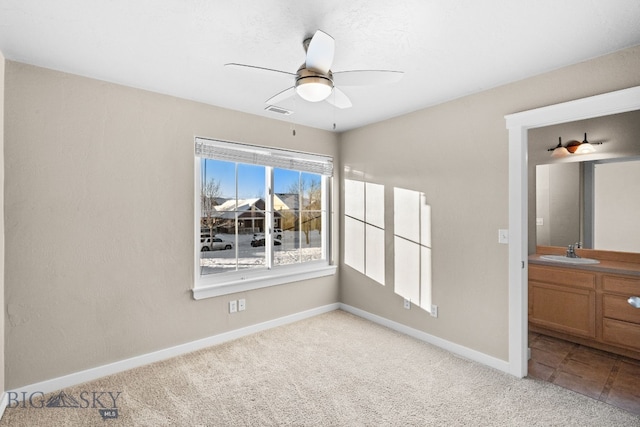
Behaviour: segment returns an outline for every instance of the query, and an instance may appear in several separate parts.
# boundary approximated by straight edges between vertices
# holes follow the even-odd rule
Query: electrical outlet
[[[237,301],[235,300],[231,300],[233,301],[229,301],[229,313],[233,313],[237,312]]]
[[[410,309],[411,307],[411,303],[409,299],[404,299],[404,308],[406,309]]]
[[[246,300],[243,298],[238,300],[238,311],[244,311],[246,308]]]
[[[439,317],[438,316],[438,306],[436,305],[431,305],[430,315],[435,318]]]

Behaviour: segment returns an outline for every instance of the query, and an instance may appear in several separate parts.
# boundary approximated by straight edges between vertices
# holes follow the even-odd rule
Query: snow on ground
[[[235,241],[235,235],[229,234],[215,234],[223,240],[231,242],[235,247],[231,250],[224,250],[200,252],[200,259],[201,273],[204,275],[232,271],[236,270],[236,252],[237,254],[237,266],[238,270],[265,266],[265,246],[251,247],[252,234],[244,235],[238,235],[238,242]],[[274,245],[274,265],[286,265],[321,259],[322,254],[320,233],[316,230],[309,233],[310,242],[307,246],[305,234],[297,231],[283,231],[281,240],[282,245]]]

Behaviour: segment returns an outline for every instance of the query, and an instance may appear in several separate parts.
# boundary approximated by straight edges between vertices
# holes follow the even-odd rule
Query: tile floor
[[[640,416],[640,360],[636,360],[547,336],[529,332],[529,346],[531,350],[531,358],[528,365],[529,376],[547,381],[621,408]]]

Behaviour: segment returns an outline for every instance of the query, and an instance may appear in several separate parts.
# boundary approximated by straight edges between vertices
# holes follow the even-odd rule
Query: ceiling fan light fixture
[[[299,78],[296,82],[295,90],[298,95],[305,100],[311,102],[318,102],[326,99],[331,93],[333,89],[333,84],[331,80],[327,78],[319,76],[310,76]]]

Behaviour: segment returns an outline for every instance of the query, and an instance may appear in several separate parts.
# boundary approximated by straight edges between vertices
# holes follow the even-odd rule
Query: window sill
[[[288,268],[276,271],[268,270],[256,275],[248,277],[239,277],[220,283],[210,284],[208,279],[205,283],[196,286],[192,289],[194,299],[197,300],[225,295],[294,282],[333,275],[336,273],[337,266],[324,264],[320,266],[308,266],[293,268]]]

